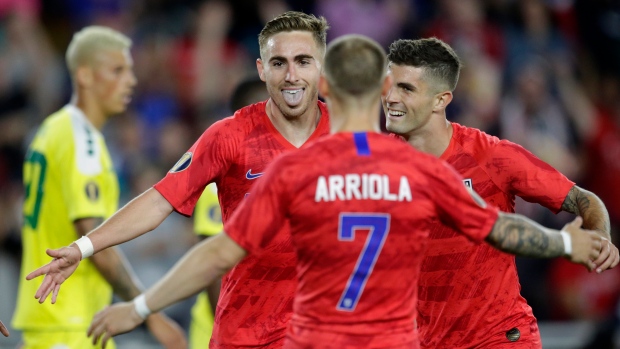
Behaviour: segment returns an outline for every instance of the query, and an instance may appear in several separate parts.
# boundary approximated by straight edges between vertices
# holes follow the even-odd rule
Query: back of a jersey
[[[405,142],[375,133],[340,133],[318,142],[296,157],[309,160],[296,162],[290,169],[292,200],[288,211],[293,239],[298,255],[298,277],[300,281],[295,301],[292,331],[304,337],[304,331],[330,332],[334,335],[333,340],[338,341],[339,334],[350,335],[357,340],[369,340],[362,348],[389,344],[407,346],[417,339],[414,324],[417,286],[416,285],[431,220],[439,216],[444,220],[465,227],[463,215],[470,211],[483,211],[468,196],[458,177],[439,160],[416,151]],[[478,227],[463,228],[475,240],[484,238]],[[470,206],[456,207],[463,196],[470,201]],[[474,212],[473,216],[480,217],[481,213]]]

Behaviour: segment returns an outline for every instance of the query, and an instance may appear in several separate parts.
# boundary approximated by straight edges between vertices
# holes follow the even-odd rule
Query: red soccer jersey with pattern
[[[288,223],[297,256],[297,276],[299,280],[293,314],[284,348],[418,348],[418,336],[414,325],[418,274],[432,218],[440,217],[447,224],[460,230],[472,240],[481,241],[488,235],[497,218],[497,210],[481,201],[475,202],[456,172],[443,161],[417,151],[400,141],[378,133],[338,133],[315,142],[304,149],[277,159],[268,169],[263,178],[225,226],[226,233],[252,255],[260,255],[276,240],[281,240],[277,227]]]
[[[541,344],[536,321],[531,309],[521,295],[514,256],[497,250],[486,244],[476,244],[464,238],[453,230],[440,224],[435,224],[431,231],[429,244],[422,266],[419,285],[419,313],[418,324],[423,348],[524,348],[540,348]],[[519,145],[488,135],[479,130],[452,123],[453,135],[447,149],[441,157],[454,167],[468,185],[490,204],[505,212],[514,212],[515,196],[540,204],[557,213],[574,183]],[[508,340],[507,331],[517,328],[519,335],[513,330],[511,339],[518,338],[516,342]]]
[[[232,116],[217,122],[207,129],[199,139],[163,179],[154,186],[172,205],[176,211],[184,215],[191,215],[197,201],[207,184],[214,181],[218,188],[218,196],[222,211],[222,218],[225,223],[256,181],[260,182],[259,178],[268,164],[281,154],[297,148],[288,142],[275,128],[265,112],[266,101],[240,109]],[[292,303],[296,284],[294,252],[286,234],[280,234],[260,257],[254,256],[245,259],[223,277],[221,291],[215,316],[215,321],[210,348],[262,347],[281,348],[287,325],[292,313]],[[328,113],[324,103],[318,101],[322,117],[308,142],[329,133],[329,122]],[[274,230],[287,229],[283,226],[276,226]]]

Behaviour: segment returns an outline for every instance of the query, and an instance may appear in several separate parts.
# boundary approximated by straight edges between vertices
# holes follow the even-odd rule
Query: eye
[[[310,64],[310,60],[308,59],[302,59],[301,61],[300,59],[300,64],[303,65],[308,65]]]
[[[274,61],[272,64],[272,66],[276,67],[280,67],[283,66],[283,63],[279,61]]]

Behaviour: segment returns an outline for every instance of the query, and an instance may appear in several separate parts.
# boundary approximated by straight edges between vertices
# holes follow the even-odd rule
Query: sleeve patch
[[[190,165],[192,161],[193,156],[193,152],[186,152],[177,162],[171,169],[169,172],[171,173],[175,173],[183,171],[187,169]]]

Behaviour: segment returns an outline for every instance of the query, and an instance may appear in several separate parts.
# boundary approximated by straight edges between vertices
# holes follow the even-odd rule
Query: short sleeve
[[[224,229],[228,236],[250,253],[260,253],[273,239],[287,219],[288,195],[287,188],[291,188],[285,182],[285,178],[294,178],[286,174],[291,170],[283,164],[289,156],[285,155],[268,165],[262,179],[253,186],[252,193],[246,196],[229,221],[225,224]]]
[[[498,217],[498,210],[485,202],[478,194],[463,184],[461,176],[447,163],[440,159],[441,162],[436,166],[436,172],[431,178],[431,185],[429,185],[430,195],[430,199],[434,201],[437,209],[440,220],[446,225],[463,234],[473,241],[481,241],[485,239],[491,231]]]
[[[237,137],[227,132],[227,125],[231,120],[225,119],[217,122],[207,129],[196,142],[179,160],[160,182],[156,183],[154,187],[173,207],[178,212],[186,216],[190,216],[194,210],[196,203],[207,185],[221,177],[227,170],[235,153]]]
[[[570,189],[576,184],[561,173],[518,144],[503,140],[494,147],[486,161],[486,171],[497,186],[507,193],[518,196],[529,202],[538,203],[556,213],[561,211],[561,207]]]
[[[106,176],[101,173],[105,171],[101,158],[103,142],[99,139],[100,135],[90,134],[82,142],[80,137],[75,136],[73,141],[74,147],[65,147],[57,155],[58,166],[60,178],[61,193],[68,212],[68,218],[72,221],[82,218],[98,217],[106,218],[108,214],[108,204],[104,197],[105,181]],[[83,129],[75,128],[74,133],[85,133]]]

